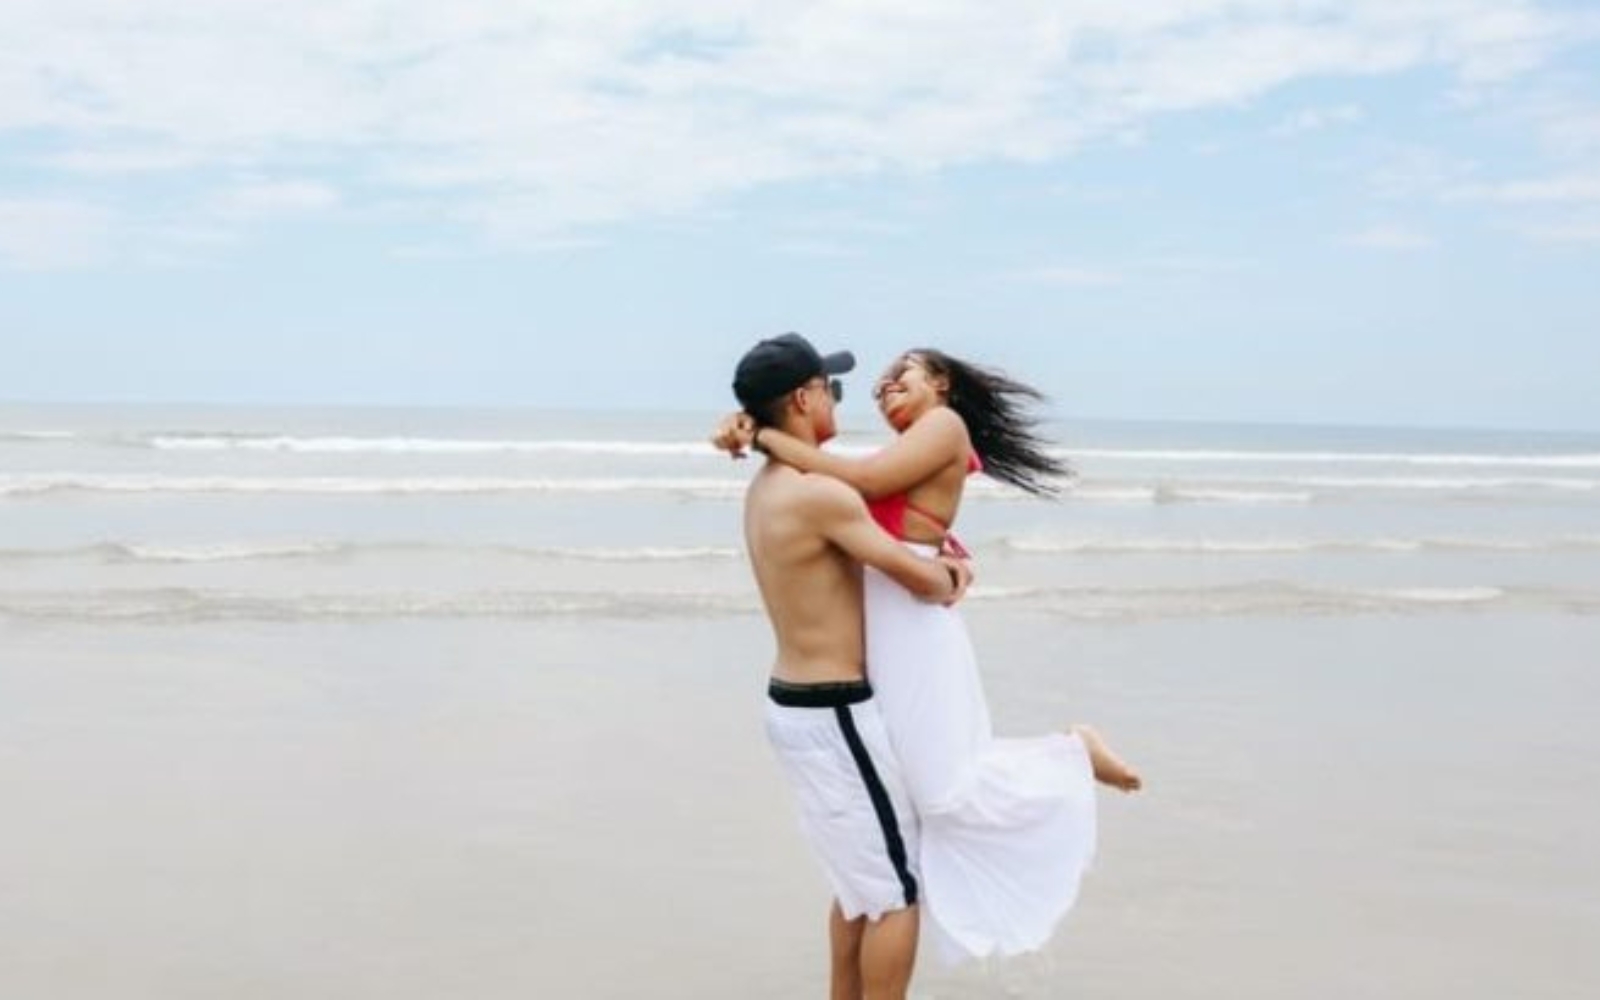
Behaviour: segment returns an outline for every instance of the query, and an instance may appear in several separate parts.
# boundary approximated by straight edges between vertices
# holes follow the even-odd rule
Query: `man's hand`
[[[741,411],[729,414],[720,421],[710,440],[713,446],[729,453],[732,458],[739,459],[746,457],[746,451],[750,448],[755,435],[756,427],[754,419],[748,414]]]
[[[936,559],[948,572],[952,572],[955,585],[951,594],[941,602],[945,606],[952,606],[964,598],[974,579],[974,574],[969,560],[940,554]]]

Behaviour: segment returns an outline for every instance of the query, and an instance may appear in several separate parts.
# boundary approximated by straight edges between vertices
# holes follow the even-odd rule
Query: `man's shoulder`
[[[827,475],[812,473],[800,473],[795,486],[798,495],[807,503],[829,508],[836,507],[840,504],[852,504],[860,501],[859,494],[847,484],[840,480]]]
[[[805,473],[791,467],[775,467],[762,472],[751,488],[750,499],[760,501],[761,506],[773,511],[783,508],[810,513],[837,511],[844,506],[858,505],[862,502],[856,492],[842,481],[825,475]]]

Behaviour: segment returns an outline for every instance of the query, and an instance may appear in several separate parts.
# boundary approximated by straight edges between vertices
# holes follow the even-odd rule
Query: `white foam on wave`
[[[347,546],[337,543],[312,543],[292,544],[232,543],[186,546],[143,545],[134,543],[109,543],[101,548],[115,561],[167,563],[206,563],[307,558],[318,558],[336,555],[346,550]]]
[[[1141,449],[1064,448],[1051,450],[1058,458],[1181,463],[1259,463],[1408,465],[1430,467],[1476,467],[1600,469],[1600,453],[1497,454],[1491,453],[1436,453],[1198,449]]]
[[[1297,490],[1241,489],[1206,487],[1198,487],[1164,484],[1154,489],[1154,498],[1157,503],[1213,503],[1247,505],[1306,504],[1315,501],[1314,493]]]
[[[498,590],[465,593],[371,592],[269,594],[176,587],[162,588],[0,593],[0,618],[69,623],[100,622],[173,625],[223,621],[306,622],[496,618],[532,620],[555,618],[612,618],[623,619],[700,618],[749,614],[760,611],[754,594],[703,592],[561,592]]]
[[[463,439],[451,438],[322,436],[311,437],[219,434],[166,434],[141,439],[144,445],[162,451],[237,451],[318,454],[460,454],[464,455],[506,453],[726,458],[706,442],[606,440]]]
[[[57,492],[247,494],[413,495],[444,494],[547,493],[618,494],[645,492],[665,492],[715,498],[738,497],[747,485],[744,481],[694,477],[552,478],[528,477],[305,477],[121,475],[57,473],[0,476],[0,496],[31,496]]]
[[[606,548],[600,547],[584,548],[518,549],[520,554],[541,558],[546,557],[579,561],[610,562],[663,562],[723,560],[740,558],[743,554],[740,549],[729,547],[705,546],[687,547],[643,546],[639,547]]]
[[[1353,588],[1320,586],[1286,581],[1262,580],[1220,585],[1189,587],[1044,587],[1012,596],[1017,605],[1069,618],[1087,620],[1149,620],[1167,618],[1266,616],[1345,616],[1375,614],[1414,614],[1468,611],[1475,613],[1508,609],[1542,609],[1584,614],[1600,613],[1600,593],[1526,589],[1519,591],[1496,586]]]
[[[1567,536],[1539,539],[1440,537],[1345,539],[1296,539],[1288,538],[1238,539],[1128,538],[1056,538],[1036,536],[998,539],[998,547],[1025,554],[1144,555],[1278,555],[1316,553],[1537,552],[1600,550],[1600,536]]]
[[[1058,539],[1034,538],[1000,539],[998,546],[1023,554],[1087,554],[1091,555],[1148,554],[1272,554],[1311,551],[1314,543],[1283,541],[1232,541],[1197,539],[1192,540],[1148,538],[1144,539]]]
[[[75,432],[58,430],[0,430],[0,443],[6,442],[23,443],[42,443],[77,440],[78,436]]]
[[[1466,492],[1490,490],[1541,490],[1587,492],[1600,490],[1600,480],[1571,477],[1475,476],[1306,476],[1287,478],[1281,481],[1304,485],[1319,489],[1350,490],[1377,490]]]
[[[743,495],[748,479],[705,476],[308,476],[121,474],[54,472],[0,475],[0,497],[23,497],[61,492],[115,493],[282,494],[374,495],[531,493],[536,494],[599,494],[662,493],[725,501]],[[1060,497],[1069,502],[1124,505],[1139,504],[1301,505],[1369,493],[1418,491],[1469,498],[1504,496],[1510,498],[1557,491],[1569,494],[1600,494],[1600,479],[1304,477],[1279,480],[1242,479],[1196,483],[1134,483],[1105,480],[1069,482]],[[975,480],[968,491],[972,497],[1035,503],[1030,495],[1004,484]]]
[[[245,592],[176,587],[30,592],[0,591],[0,618],[76,623],[111,622],[178,624],[212,621],[360,621],[386,619],[468,618],[546,619],[550,618],[687,619],[759,613],[760,605],[753,591],[576,591],[496,590],[469,592]],[[1183,587],[976,587],[968,600],[1088,621],[1138,621],[1179,618],[1274,617],[1444,614],[1539,610],[1582,615],[1600,614],[1600,592],[1541,588],[1516,589],[1496,586],[1341,588],[1264,580],[1219,586]]]
[[[1061,494],[1066,500],[1096,503],[1125,504],[1227,504],[1250,505],[1299,505],[1314,502],[1315,494],[1302,490],[1238,489],[1195,487],[1173,484],[1141,485],[1095,485],[1077,481]],[[1006,487],[997,487],[997,492],[1011,499],[1024,499],[1028,494]]]
[[[1425,587],[1381,589],[1367,592],[1382,599],[1429,604],[1475,604],[1493,601],[1506,596],[1507,592],[1502,588],[1487,586],[1469,587]]]
[[[399,553],[420,553],[428,556],[457,554],[474,558],[493,556],[537,560],[615,563],[685,562],[729,561],[744,556],[739,548],[720,546],[550,547],[507,545],[455,545],[439,542],[344,542],[322,541],[290,542],[245,542],[241,541],[192,545],[110,542],[72,548],[0,550],[0,563],[17,562],[96,560],[111,563],[197,564],[261,561],[348,559]]]
[[[308,453],[473,454],[497,453],[622,455],[676,457],[720,457],[720,453],[703,440],[677,441],[596,439],[472,438],[413,436],[306,435],[195,431],[159,433],[133,438],[133,443],[162,451],[254,451]],[[1395,452],[1271,449],[1142,448],[1050,448],[1058,458],[1140,462],[1207,463],[1366,464],[1461,468],[1600,469],[1600,452],[1505,453]],[[865,455],[882,448],[888,441],[875,439],[869,442],[835,441],[827,448],[842,455]],[[0,432],[21,439],[71,439],[75,434],[63,431]]]

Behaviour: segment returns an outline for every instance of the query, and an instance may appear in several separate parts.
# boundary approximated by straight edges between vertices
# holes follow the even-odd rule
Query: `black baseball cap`
[[[823,355],[801,335],[791,332],[759,342],[742,357],[736,369],[733,390],[741,405],[750,406],[766,402],[794,389],[817,377],[844,374],[854,369],[855,359],[852,353],[844,351]]]

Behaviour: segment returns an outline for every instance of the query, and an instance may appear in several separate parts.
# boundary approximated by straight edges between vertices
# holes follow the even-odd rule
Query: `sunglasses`
[[[841,380],[836,378],[826,378],[818,376],[827,390],[835,403],[842,402],[843,396],[843,384]]]

